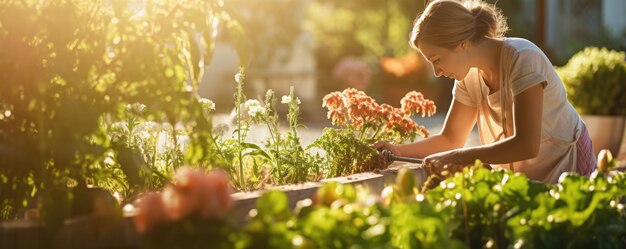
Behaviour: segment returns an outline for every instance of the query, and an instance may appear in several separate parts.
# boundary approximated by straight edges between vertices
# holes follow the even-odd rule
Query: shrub
[[[585,114],[606,115],[626,115],[626,68],[625,53],[604,48],[588,47],[573,56],[564,67],[556,69],[566,87],[569,101],[572,103],[579,113]]]

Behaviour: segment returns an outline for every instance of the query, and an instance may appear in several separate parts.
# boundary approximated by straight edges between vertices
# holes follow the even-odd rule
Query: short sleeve
[[[473,100],[469,92],[467,87],[466,82],[467,79],[459,81],[457,80],[456,79],[453,89],[452,93],[455,100],[459,101],[459,102],[468,106],[474,107],[478,106],[477,101]]]
[[[512,65],[509,78],[510,79],[512,92],[514,96],[521,93],[535,85],[543,82],[547,82],[547,67],[551,66],[541,52],[532,50],[526,50],[520,52]]]

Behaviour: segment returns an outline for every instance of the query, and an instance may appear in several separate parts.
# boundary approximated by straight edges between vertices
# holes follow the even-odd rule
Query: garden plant
[[[295,86],[290,87],[289,95],[279,96],[270,88],[262,99],[246,97],[247,73],[276,58],[268,55],[250,63],[250,51],[265,51],[264,43],[249,44],[235,8],[228,1],[218,0],[122,0],[100,1],[70,0],[48,1],[3,1],[0,7],[0,221],[16,221],[35,209],[34,224],[45,228],[51,239],[57,230],[85,212],[82,201],[104,202],[116,197],[115,203],[101,209],[122,221],[122,206],[132,211],[133,230],[139,233],[138,247],[155,248],[624,248],[626,239],[626,213],[624,209],[626,175],[617,169],[617,162],[608,151],[601,151],[597,169],[589,178],[565,172],[556,184],[539,183],[512,171],[486,169],[482,163],[434,171],[420,168],[432,176],[422,183],[408,168],[400,169],[394,183],[375,193],[361,187],[320,180],[364,172],[380,173],[388,165],[372,144],[382,140],[394,143],[413,141],[430,133],[416,121],[436,113],[435,103],[418,91],[408,92],[396,107],[379,101],[354,87],[326,94],[321,104],[333,126],[324,128],[321,135],[309,145],[302,144],[301,104]],[[626,76],[623,53],[589,48],[574,57],[560,72],[572,76],[563,80],[571,83],[571,100],[581,110],[596,111],[600,114],[624,114],[624,88],[603,81]],[[234,122],[231,126],[214,123],[215,102],[198,96],[198,88],[219,36],[227,37],[237,50],[241,67],[233,79]],[[397,28],[386,34],[368,33],[354,39],[373,54],[385,53],[385,42],[401,36]],[[276,186],[315,182],[316,194],[291,207],[289,197]],[[234,192],[262,192],[243,224],[238,222]],[[394,14],[367,9],[365,22],[387,27],[395,23]],[[417,3],[371,3],[405,16],[405,6]],[[594,87],[584,85],[578,72],[601,75]],[[254,127],[268,130],[261,144],[249,141]],[[587,94],[595,89],[613,93],[602,99]],[[391,48],[396,55],[405,54],[403,47],[394,43]],[[325,11],[324,1],[318,1],[311,8]],[[301,27],[288,26],[289,36],[299,32]],[[342,15],[351,24],[357,15]],[[289,39],[278,37],[281,48]],[[330,56],[341,57],[343,52],[332,51]],[[320,33],[333,27],[318,26]],[[588,61],[598,62],[599,67],[587,65]]]

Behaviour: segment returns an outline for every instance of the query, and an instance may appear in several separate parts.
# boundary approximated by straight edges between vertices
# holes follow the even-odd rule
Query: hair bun
[[[500,10],[493,5],[480,1],[469,1],[464,4],[474,18],[475,28],[476,33],[475,34],[474,39],[480,37],[502,37],[508,29],[506,22],[506,18],[502,14]]]
[[[494,38],[501,38],[508,29],[506,19],[495,5],[487,3],[481,0],[432,0],[422,13],[418,15],[414,23],[410,36],[410,43],[413,48],[418,49],[418,43],[424,41],[439,46],[449,48],[454,48],[464,41],[476,41],[485,37]]]
[[[472,15],[476,18],[483,12],[483,10],[482,6],[475,6],[471,8],[471,11],[470,9]]]

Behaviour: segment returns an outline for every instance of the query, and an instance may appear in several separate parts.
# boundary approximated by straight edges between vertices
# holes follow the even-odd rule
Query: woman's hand
[[[430,155],[423,159],[425,164],[430,164],[437,163],[445,165],[448,164],[461,164],[458,151],[456,150],[452,150],[450,151],[446,151],[437,153]]]
[[[374,144],[373,148],[379,151],[386,150],[387,150],[393,154],[394,155],[398,156],[399,154],[399,150],[396,145],[383,141],[379,141]],[[384,157],[383,158],[384,162],[385,160],[385,166],[388,166],[391,162],[386,160],[388,159]]]
[[[390,151],[393,154],[397,156],[401,156],[399,155],[399,151],[396,145],[383,141],[379,141],[374,144],[373,148],[379,151],[386,150]]]
[[[428,174],[440,174],[444,171],[448,171],[448,173],[452,173],[456,172],[464,167],[469,164],[463,161],[461,154],[458,150],[451,150],[437,153],[427,156],[424,160],[423,166],[426,170]]]

